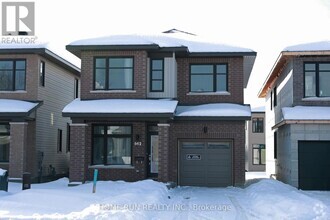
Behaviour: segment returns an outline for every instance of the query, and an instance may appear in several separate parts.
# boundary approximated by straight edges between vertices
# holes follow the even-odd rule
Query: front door
[[[158,165],[159,161],[158,152],[158,143],[159,139],[158,132],[155,128],[149,128],[148,137],[148,157],[149,161],[148,174],[150,177],[157,177],[158,175]],[[150,126],[153,127],[155,126]]]

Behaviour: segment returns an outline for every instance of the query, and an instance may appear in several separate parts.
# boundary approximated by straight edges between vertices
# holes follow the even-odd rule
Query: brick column
[[[234,168],[233,166],[234,172],[234,186],[244,186],[245,180],[245,134],[244,130],[245,128],[243,123],[237,127],[237,134],[235,138],[234,146]]]
[[[85,170],[86,152],[85,153],[86,146],[85,148],[86,140],[86,130],[88,125],[86,124],[70,124],[70,159],[69,178],[70,182],[79,182],[83,183],[85,180]]]
[[[158,124],[159,145],[158,148],[159,157],[158,174],[158,181],[163,182],[168,182],[169,180],[169,132],[170,124]]]
[[[27,129],[28,123],[26,122],[11,122],[10,125],[10,144],[9,165],[9,178],[15,178],[22,180],[22,176],[26,169],[27,139]]]

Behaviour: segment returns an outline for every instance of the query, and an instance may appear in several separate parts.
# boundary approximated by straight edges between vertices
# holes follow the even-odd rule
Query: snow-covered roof
[[[282,50],[285,51],[291,52],[300,51],[330,51],[330,41],[321,41],[319,42],[315,42],[300,44],[287,47],[284,49]]]
[[[258,107],[251,107],[251,112],[265,112],[265,106],[260,106]]]
[[[176,112],[176,117],[231,117],[242,117],[247,118],[251,117],[251,111],[250,106],[241,105],[237,104],[225,103],[215,103],[213,104],[205,104],[193,106],[178,106]]]
[[[173,100],[153,100],[131,99],[111,99],[89,100],[84,100],[76,99],[68,104],[62,111],[64,116],[68,116],[78,114],[114,114],[112,115],[119,114],[174,114],[176,107],[178,102]]]
[[[179,33],[163,33],[155,35],[143,35],[139,34],[121,35],[115,35],[88,39],[80,40],[70,43],[69,46],[91,46],[106,45],[110,46],[129,45],[147,45],[156,46],[162,48],[170,48],[183,47],[187,48],[189,52],[193,53],[200,52],[242,52],[255,53],[253,50],[241,47],[233,46],[224,44],[209,42],[197,36],[189,34]]]
[[[1,43],[0,45],[0,49],[33,49],[48,48],[48,43]]]
[[[19,100],[7,99],[0,99],[0,115],[4,116],[12,114],[24,116],[27,116],[32,111],[40,105],[40,103],[37,103]]]
[[[183,56],[237,56],[244,57],[243,63],[244,79],[244,86],[246,88],[256,57],[256,52],[250,49],[211,41],[198,36],[182,32],[170,32],[151,35],[141,34],[113,35],[110,36],[86,39],[75,41],[66,46],[66,49],[78,57],[81,57],[81,51],[86,50],[112,50],[143,49],[149,51],[157,52],[161,51],[174,52]]]
[[[37,43],[0,43],[0,54],[21,54],[19,53],[27,54],[29,53],[34,54],[38,54],[48,59],[73,73],[78,76],[80,77],[80,68],[79,68],[70,62],[66,59],[54,52],[54,50],[50,48],[49,43],[35,42]]]
[[[330,41],[320,41],[318,42],[313,42],[296,45],[286,47],[283,50],[279,55],[266,79],[261,88],[258,94],[259,99],[260,98],[265,98],[270,89],[282,73],[283,66],[287,63],[290,58],[294,56],[319,56],[330,55]]]
[[[330,107],[324,107],[306,106],[297,106],[293,107],[286,107],[282,108],[283,120],[330,120]]]

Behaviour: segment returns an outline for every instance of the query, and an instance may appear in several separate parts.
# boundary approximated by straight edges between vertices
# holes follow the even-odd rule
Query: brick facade
[[[88,125],[86,124],[71,124],[70,127],[70,166],[69,177],[71,182],[83,182],[85,181],[84,177],[86,173],[85,164],[87,153],[85,147],[86,149],[86,142],[89,138],[85,136],[87,135]]]
[[[158,152],[159,158],[159,165],[158,169],[159,173],[158,176],[158,180],[162,182],[167,182],[171,179],[169,177],[170,169],[169,171],[170,162],[169,151],[169,147],[170,129],[170,124],[158,124],[159,132],[158,131],[159,137],[159,147]]]
[[[84,131],[71,130],[71,138],[70,181],[78,181],[82,182],[93,179],[93,172],[96,167],[99,171],[99,180],[118,180],[133,181],[142,180],[148,178],[148,157],[147,159],[148,148],[147,121],[136,122],[128,121],[124,117],[122,120],[118,119],[105,118],[101,120],[81,120],[88,125]],[[147,63],[148,53],[145,51],[130,51],[81,51],[82,67],[81,90],[81,100],[98,99],[147,99]],[[193,58],[181,58],[176,58],[177,64],[177,98],[180,105],[186,104],[191,105],[211,103],[231,103],[244,104],[243,85],[243,57]],[[178,182],[178,141],[184,139],[223,139],[230,140],[233,144],[232,148],[233,150],[233,185],[243,185],[245,181],[245,120],[233,121],[178,121],[174,120],[154,122],[158,125],[158,130],[159,140],[158,144],[159,150],[158,181],[167,182]],[[94,124],[101,124],[132,125],[133,129],[132,142],[132,166],[92,166],[92,129]],[[94,76],[94,57],[110,57],[112,56],[127,57],[134,57],[134,87],[133,91],[93,91]],[[207,64],[228,63],[228,94],[189,94],[190,72],[189,68],[192,63],[200,64],[203,63]],[[141,137],[141,146],[134,146],[136,135]],[[143,162],[135,162],[137,157],[144,158]],[[204,134],[203,130],[204,126],[208,127],[208,132]],[[80,137],[79,132],[83,132],[84,137]]]
[[[28,137],[27,132],[28,123],[26,122],[13,122],[15,123],[10,123],[10,136],[11,134],[10,143],[10,148],[9,161],[15,161],[15,163],[9,163],[9,177],[12,178],[22,178],[22,174],[27,171],[27,135]]]

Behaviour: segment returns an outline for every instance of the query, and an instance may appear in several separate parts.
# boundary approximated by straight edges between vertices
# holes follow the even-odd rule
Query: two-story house
[[[0,167],[9,171],[9,179],[15,181],[20,181],[24,172],[30,172],[32,177],[41,180],[41,177],[68,174],[68,163],[69,155],[67,145],[67,130],[70,119],[62,117],[62,111],[63,107],[79,96],[79,91],[78,91],[80,72],[78,68],[54,53],[43,44],[20,45],[10,44],[0,44]]]
[[[251,111],[251,120],[246,122],[246,137],[245,148],[246,146],[245,153],[246,158],[245,161],[245,167],[246,171],[265,171],[266,161],[266,157],[265,134],[265,109],[263,105],[262,107],[252,108]]]
[[[266,99],[266,144],[267,148],[266,157],[266,169],[269,174],[275,174],[277,179],[301,189],[322,190],[330,190],[330,184],[330,110],[330,42],[316,42],[312,43],[287,47],[280,54],[259,93],[259,97]]]
[[[70,182],[75,183],[93,179],[93,169],[98,169],[100,179],[134,181],[152,178],[165,182],[173,182],[181,185],[214,186],[242,185],[245,181],[244,164],[245,121],[251,118],[250,107],[243,104],[243,90],[247,83],[257,53],[249,49],[199,41],[197,36],[174,31],[157,35],[117,35],[95,39],[79,40],[68,45],[67,49],[81,59],[81,98],[74,101],[64,108],[63,115],[71,118],[70,133],[71,138],[70,171]]]

